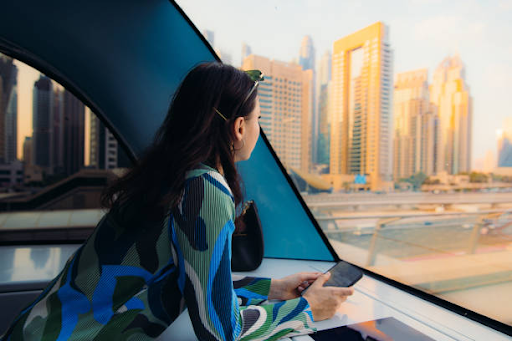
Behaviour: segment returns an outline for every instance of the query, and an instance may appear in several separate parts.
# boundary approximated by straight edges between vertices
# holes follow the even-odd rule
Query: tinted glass
[[[70,92],[48,77],[27,65],[4,55],[0,55],[0,116],[4,124],[0,129],[0,237],[2,241],[34,241],[41,238],[61,240],[66,238],[63,233],[45,234],[42,229],[71,228],[76,227],[83,231],[76,236],[78,241],[83,238],[101,217],[100,196],[104,186],[131,165],[131,161],[113,135],[89,109]],[[33,234],[26,234],[26,230],[32,230]]]

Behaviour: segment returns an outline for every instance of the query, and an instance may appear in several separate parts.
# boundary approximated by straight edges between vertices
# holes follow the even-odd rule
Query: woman
[[[163,124],[157,133],[154,142],[140,163],[104,192],[103,202],[110,208],[93,233],[68,261],[60,275],[54,279],[35,302],[22,311],[5,336],[5,340],[143,340],[156,338],[187,306],[196,335],[200,339],[271,339],[314,331],[313,322],[331,317],[353,289],[322,286],[329,276],[316,273],[300,273],[277,280],[246,277],[233,282],[231,274],[231,236],[235,227],[235,208],[243,201],[235,162],[249,158],[259,136],[257,84],[248,74],[221,63],[208,63],[197,66],[187,75],[175,95]],[[275,304],[257,305],[268,299],[285,300]],[[303,298],[298,294],[313,282]]]

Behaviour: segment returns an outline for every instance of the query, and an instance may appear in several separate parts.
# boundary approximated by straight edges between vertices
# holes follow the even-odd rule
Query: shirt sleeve
[[[234,230],[234,216],[235,208],[231,193],[222,177],[216,173],[210,172],[187,181],[182,202],[172,212],[171,227],[173,255],[179,271],[178,285],[184,297],[196,336],[201,340],[272,340],[284,337],[314,332],[312,315],[308,302],[302,297],[273,304],[258,306],[254,305],[240,306],[237,295],[247,299],[248,304],[259,302],[267,299],[271,280],[252,278],[235,289],[231,272],[231,237]]]
[[[271,280],[270,278],[260,278],[256,277],[240,276],[232,275],[233,283],[234,290],[239,300],[239,305],[247,306],[248,305],[256,305],[260,304],[268,299],[268,295],[270,290]]]

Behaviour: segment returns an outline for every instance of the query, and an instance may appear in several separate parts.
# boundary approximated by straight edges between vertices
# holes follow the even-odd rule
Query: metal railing
[[[316,216],[316,219],[324,231],[328,234],[353,231],[357,232],[357,228],[351,227],[343,228],[339,228],[335,221],[344,220],[372,220],[377,219],[373,228],[371,239],[365,266],[373,266],[375,263],[377,252],[376,244],[382,229],[391,224],[395,224],[403,219],[412,218],[450,217],[468,217],[477,216],[473,224],[469,243],[467,247],[466,253],[470,254],[474,254],[477,248],[479,236],[483,227],[490,224],[490,221],[497,220],[504,215],[512,213],[512,209],[492,209],[475,212],[453,212],[431,213],[406,213],[396,214],[392,213],[374,214],[370,215],[366,214],[357,214],[334,216]],[[337,228],[329,229],[333,224]]]

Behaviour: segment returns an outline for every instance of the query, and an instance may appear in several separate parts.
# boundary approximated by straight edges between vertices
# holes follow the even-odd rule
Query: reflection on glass
[[[421,341],[432,341],[433,339],[414,329],[392,317],[391,317],[370,321],[360,323],[321,331],[310,336],[316,341],[332,340],[361,341],[365,340],[386,341],[408,341],[412,340]]]
[[[51,250],[46,248],[41,249],[37,248],[35,249],[30,249],[30,258],[32,261],[36,269],[40,269],[45,268],[46,265],[50,257],[50,254]]]
[[[11,279],[12,282],[35,280],[49,280],[55,277],[62,268],[61,248],[57,247],[34,246],[30,248],[16,248],[13,259],[13,265]]]

